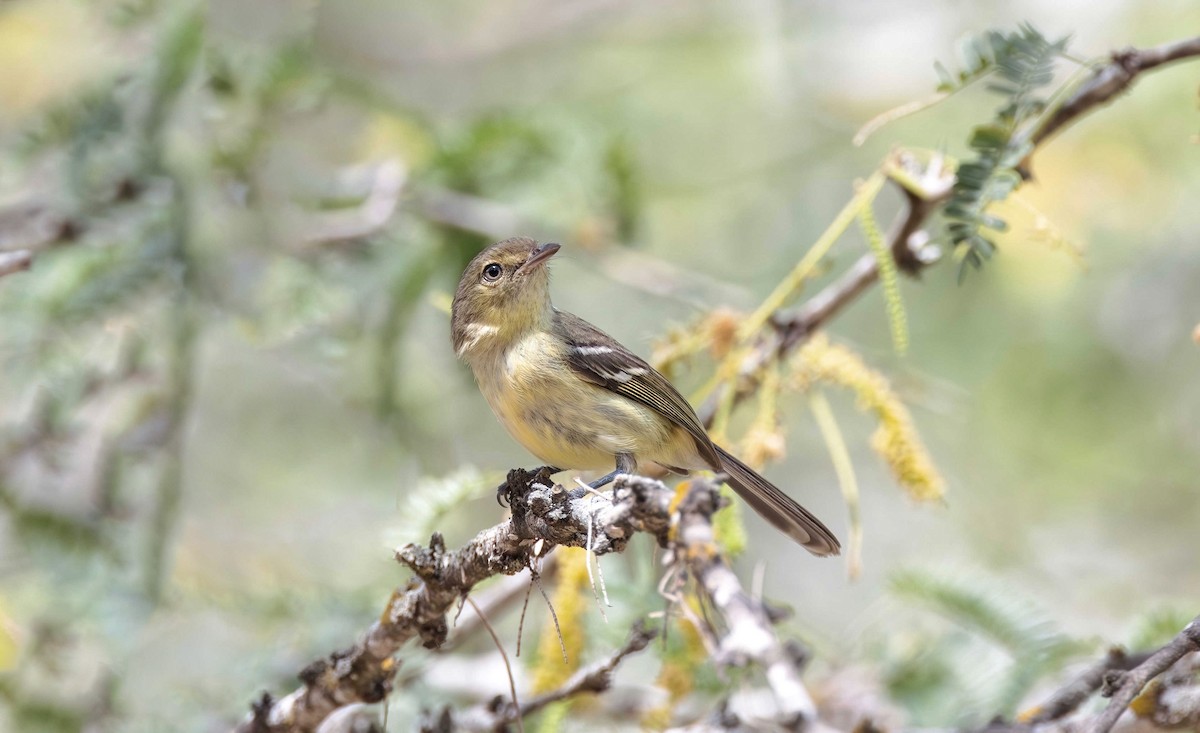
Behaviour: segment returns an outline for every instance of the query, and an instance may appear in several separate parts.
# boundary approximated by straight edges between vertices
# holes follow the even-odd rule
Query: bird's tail
[[[721,471],[729,476],[728,484],[762,517],[817,556],[830,556],[840,554],[840,544],[831,531],[811,513],[734,456],[718,446],[715,446],[721,460]]]

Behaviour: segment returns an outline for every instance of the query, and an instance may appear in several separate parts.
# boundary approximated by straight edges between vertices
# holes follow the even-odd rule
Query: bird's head
[[[544,323],[553,313],[549,292],[549,273],[546,263],[561,247],[556,243],[540,244],[531,238],[515,237],[491,245],[478,254],[467,266],[461,277],[453,300],[451,317],[453,346],[459,357],[469,360],[473,354],[493,349]]]

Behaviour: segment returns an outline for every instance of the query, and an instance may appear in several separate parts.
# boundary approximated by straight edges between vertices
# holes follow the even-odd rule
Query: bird
[[[710,438],[692,406],[660,372],[600,329],[575,315],[552,306],[548,261],[562,246],[516,236],[487,246],[467,264],[456,289],[451,308],[451,339],[456,356],[469,367],[481,392],[499,422],[514,439],[555,472],[569,469],[583,471],[614,470],[591,484],[597,489],[621,473],[633,473],[639,465],[650,463],[683,475],[695,470],[711,470],[726,476],[725,482],[765,520],[816,556],[837,556],[841,547],[836,537],[817,517]]]

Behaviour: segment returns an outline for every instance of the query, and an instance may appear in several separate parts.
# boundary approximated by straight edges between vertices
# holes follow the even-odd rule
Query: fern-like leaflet
[[[968,266],[979,268],[995,250],[995,244],[983,230],[1004,231],[1008,226],[1002,219],[986,212],[991,204],[1006,198],[1023,182],[1017,167],[1032,149],[1024,130],[1045,111],[1047,100],[1039,93],[1053,82],[1055,61],[1064,54],[1069,39],[1065,37],[1052,42],[1030,25],[1022,24],[1016,32],[1006,34],[993,31],[967,45],[966,69],[953,78],[944,68],[939,67],[943,89],[953,90],[988,75],[997,77],[986,86],[988,90],[1003,97],[1005,102],[991,122],[974,128],[968,145],[976,156],[958,167],[955,185],[944,211],[949,239],[954,247],[964,250],[959,277],[963,277]]]

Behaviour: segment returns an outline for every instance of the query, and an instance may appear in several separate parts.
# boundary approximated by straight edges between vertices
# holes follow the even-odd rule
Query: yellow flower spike
[[[925,501],[940,500],[944,495],[944,482],[920,440],[907,409],[895,394],[886,378],[866,365],[860,356],[844,346],[831,344],[823,334],[816,334],[796,354],[793,378],[797,387],[806,389],[819,382],[846,387],[856,394],[860,408],[874,413],[880,424],[872,437],[871,446],[885,461],[898,483],[915,499]]]
[[[735,345],[739,327],[742,315],[728,308],[718,308],[710,313],[705,325],[709,349],[713,358],[720,360],[726,357]]]
[[[5,614],[2,608],[0,608],[0,672],[6,672],[16,668],[20,647],[20,636],[19,628],[15,622]]]
[[[858,221],[862,232],[874,256],[878,266],[881,288],[885,302],[889,325],[895,351],[902,356],[906,352],[909,340],[907,318],[900,292],[899,277],[895,261],[875,218],[871,201],[865,201],[858,213]]]
[[[779,417],[778,401],[781,389],[781,379],[777,367],[771,366],[764,370],[758,392],[758,409],[753,423],[742,440],[740,454],[742,459],[755,470],[761,471],[768,461],[778,460],[785,456],[786,443]]]
[[[579,667],[586,640],[584,625],[584,617],[589,579],[587,568],[587,552],[582,548],[564,548],[559,549],[558,572],[558,583],[550,600],[557,615],[561,632],[561,646],[558,632],[552,620],[547,618],[539,636],[532,684],[534,693],[544,693],[561,687]],[[567,660],[563,662],[563,649],[565,649]]]

